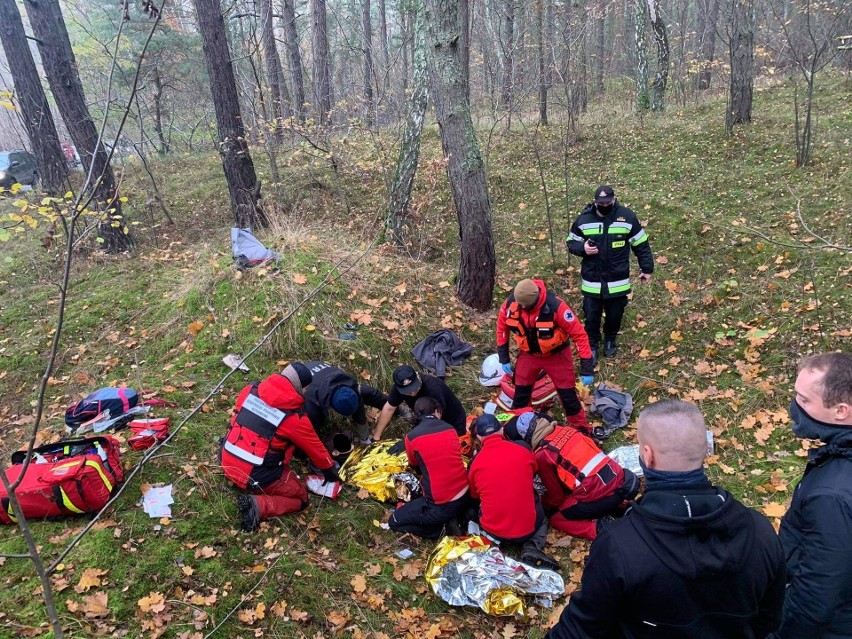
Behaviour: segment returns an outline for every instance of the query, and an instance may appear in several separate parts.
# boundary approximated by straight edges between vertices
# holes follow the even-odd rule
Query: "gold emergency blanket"
[[[397,496],[394,475],[406,472],[409,466],[406,453],[404,451],[397,455],[389,454],[389,450],[398,441],[385,441],[369,446],[354,450],[339,471],[340,478],[347,483],[367,490],[371,495],[380,501],[397,501]]]
[[[467,605],[479,607],[487,613],[496,616],[524,617],[530,600],[550,608],[553,599],[562,596],[564,592],[564,581],[556,572],[534,568],[518,562],[506,556],[486,539],[476,534],[465,537],[445,537],[440,540],[428,560],[425,577],[435,593],[449,604],[458,606]]]

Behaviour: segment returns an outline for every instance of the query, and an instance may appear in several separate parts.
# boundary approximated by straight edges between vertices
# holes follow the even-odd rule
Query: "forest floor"
[[[778,524],[803,466],[804,447],[790,433],[787,414],[796,362],[804,354],[851,346],[852,257],[825,244],[852,246],[850,156],[851,84],[841,78],[819,85],[813,165],[794,168],[792,89],[782,86],[757,90],[753,125],[725,135],[721,97],[639,120],[607,103],[594,107],[572,134],[560,125],[482,128],[480,139],[487,156],[498,268],[493,311],[479,314],[461,306],[453,296],[459,239],[435,125],[427,129],[415,191],[410,252],[372,241],[382,234],[386,181],[394,159],[393,141],[357,132],[331,142],[337,170],[309,144],[282,160],[279,192],[265,185],[266,202],[276,201],[272,225],[258,236],[283,257],[276,269],[233,270],[228,235],[231,219],[219,159],[213,154],[168,157],[153,163],[176,226],[150,227],[143,212],[147,186],[138,167],[128,164],[125,182],[139,247],[128,257],[92,254],[75,259],[57,368],[49,383],[42,442],[62,434],[64,408],[95,388],[116,383],[153,391],[180,407],[155,410],[178,424],[228,372],[220,360],[228,352],[246,352],[340,262],[354,265],[292,316],[250,360],[250,374],[237,373],[133,480],[113,508],[68,555],[52,577],[66,635],[204,637],[221,622],[216,637],[540,637],[559,612],[533,607],[528,620],[501,620],[474,609],[451,608],[432,594],[422,574],[433,543],[381,530],[390,508],[347,488],[336,502],[313,497],[309,510],[265,524],[255,535],[239,532],[234,489],[222,478],[215,457],[234,399],[244,384],[278,370],[287,359],[324,359],[387,391],[394,366],[412,362],[409,349],[430,332],[447,326],[475,346],[474,356],[447,379],[469,410],[490,399],[477,380],[482,358],[494,350],[495,310],[518,278],[539,277],[577,309],[581,305],[577,259],[567,255],[563,244],[570,223],[600,183],[609,183],[646,224],[657,263],[651,284],[635,286],[617,359],[603,359],[596,377],[631,391],[638,409],[657,399],[679,397],[699,404],[715,436],[716,452],[707,462],[711,477]],[[7,452],[25,440],[55,324],[62,247],[41,248],[42,227],[6,244],[0,266],[0,429]],[[0,558],[0,637],[49,635],[38,580],[28,560]],[[86,522],[69,519],[31,524],[43,556],[52,561]],[[552,534],[550,550],[560,559],[569,593],[578,586],[588,544]],[[143,485],[173,484],[175,503],[169,520],[150,519],[139,505]],[[27,552],[17,527],[0,530],[0,553]],[[606,449],[634,440],[633,424],[607,440]],[[337,338],[348,321],[359,325],[354,342]],[[269,185],[264,153],[256,149],[259,172]],[[129,469],[143,456],[128,449],[122,458]],[[400,437],[405,426],[396,422],[387,434]],[[395,556],[404,547],[415,551],[408,561]],[[546,203],[550,200],[554,259]]]

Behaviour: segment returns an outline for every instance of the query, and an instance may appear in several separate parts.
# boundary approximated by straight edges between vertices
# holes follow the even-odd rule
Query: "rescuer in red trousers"
[[[339,481],[337,466],[318,437],[309,419],[303,412],[304,390],[312,381],[312,373],[303,363],[293,362],[280,373],[271,375],[261,382],[248,385],[240,392],[226,437],[221,441],[220,462],[225,476],[234,484],[250,493],[239,496],[237,503],[241,516],[242,530],[249,532],[256,530],[262,520],[302,510],[308,506],[308,495],[306,485],[290,467],[289,463],[296,448],[302,450],[328,481]]]
[[[497,319],[497,341],[499,360],[505,372],[511,374],[513,369],[510,363],[509,342],[510,335],[514,338],[519,350],[514,371],[515,395],[512,405],[513,409],[526,407],[530,402],[533,386],[542,370],[546,372],[554,383],[565,413],[566,420],[570,425],[587,433],[592,431],[576,392],[574,365],[569,342],[574,341],[581,361],[581,380],[587,386],[593,383],[593,364],[591,348],[584,328],[566,302],[547,290],[541,280],[524,279],[520,281],[501,307]]]

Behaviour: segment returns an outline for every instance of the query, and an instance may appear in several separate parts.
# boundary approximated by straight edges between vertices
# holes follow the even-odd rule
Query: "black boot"
[[[241,515],[241,526],[243,531],[248,532],[253,532],[259,528],[260,522],[260,515],[256,500],[253,495],[243,494],[238,497],[237,502],[238,509]]]
[[[604,350],[604,354],[607,358],[616,356],[618,350],[617,345],[616,338],[606,338],[605,343]]]
[[[592,357],[593,367],[597,366],[598,362],[599,354],[599,346],[596,344],[592,345],[591,346]]]

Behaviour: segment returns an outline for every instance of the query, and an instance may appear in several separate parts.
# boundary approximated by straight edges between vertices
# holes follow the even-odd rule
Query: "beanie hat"
[[[282,376],[289,380],[298,394],[304,395],[304,388],[310,384],[313,378],[313,374],[305,365],[297,361],[293,361],[281,373]]]
[[[500,432],[502,429],[502,425],[494,415],[488,414],[483,414],[475,419],[472,425],[477,435],[482,438]]]
[[[539,300],[539,288],[533,280],[529,279],[525,279],[518,282],[514,289],[514,296],[517,303],[524,307],[531,307]]]
[[[359,404],[358,394],[352,388],[345,386],[341,386],[334,391],[331,400],[331,407],[339,414],[345,416],[351,416],[357,411]]]

